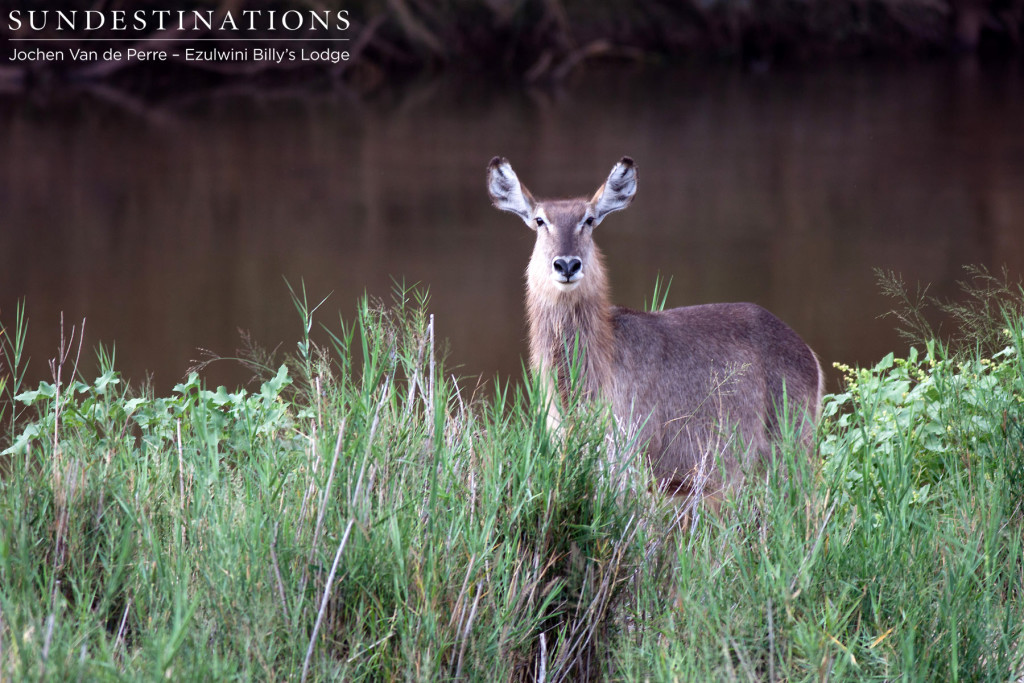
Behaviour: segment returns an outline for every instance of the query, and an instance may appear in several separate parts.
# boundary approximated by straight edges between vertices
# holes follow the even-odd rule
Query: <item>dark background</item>
[[[336,331],[339,315],[350,321],[362,293],[388,300],[394,279],[429,287],[439,335],[450,340],[449,364],[458,375],[519,378],[525,345],[522,274],[531,249],[532,232],[487,205],[483,169],[493,154],[508,156],[526,184],[540,195],[590,194],[624,153],[640,164],[640,190],[634,206],[604,223],[596,237],[606,252],[615,302],[639,308],[650,296],[657,273],[672,280],[669,305],[735,300],[757,301],[787,320],[819,352],[824,362],[871,363],[891,350],[905,350],[875,283],[874,268],[892,268],[941,297],[957,297],[967,264],[1024,272],[1024,97],[1020,53],[1021,2],[737,3],[405,2],[325,4],[351,9],[353,62],[332,66],[211,70],[188,64],[2,67],[0,93],[0,321],[11,326],[17,301],[25,300],[29,317],[30,380],[48,379],[46,360],[56,352],[62,310],[67,328],[86,318],[86,376],[97,344],[116,346],[117,365],[137,387],[148,375],[163,394],[208,350],[230,357],[240,345],[239,328],[266,347],[291,352],[301,332],[284,280],[306,287],[314,301],[330,296],[317,318]],[[206,370],[210,383],[242,384],[250,375],[226,360]],[[261,6],[238,1],[215,9]],[[107,3],[105,9],[148,5]],[[0,62],[11,45],[5,34]]]

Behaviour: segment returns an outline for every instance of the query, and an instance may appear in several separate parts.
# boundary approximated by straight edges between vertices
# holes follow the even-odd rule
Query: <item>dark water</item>
[[[41,103],[13,95],[0,100],[0,320],[13,323],[15,300],[27,298],[33,378],[44,377],[59,340],[58,315],[63,310],[67,324],[86,318],[86,348],[116,342],[117,365],[136,382],[151,372],[157,392],[166,393],[203,347],[231,356],[241,327],[267,346],[292,350],[301,330],[283,279],[304,281],[312,298],[331,295],[319,318],[336,328],[338,313],[350,320],[362,292],[388,297],[393,277],[429,285],[438,334],[451,340],[450,361],[462,375],[518,377],[525,348],[522,273],[532,247],[532,234],[516,218],[489,208],[484,182],[484,166],[495,153],[508,156],[526,184],[540,195],[590,194],[624,153],[639,163],[639,195],[631,208],[604,221],[596,237],[606,252],[615,302],[639,308],[658,274],[673,277],[669,305],[749,299],[770,308],[800,332],[826,362],[870,363],[891,349],[902,349],[874,282],[873,267],[897,268],[908,281],[933,282],[933,293],[953,295],[964,264],[1007,265],[1016,276],[1024,271],[1024,79],[1018,68],[989,71],[967,64],[942,63],[901,67],[832,67],[755,76],[727,70],[674,72],[592,71],[558,92],[516,92],[435,82],[365,103],[340,94],[272,98],[225,93],[150,108],[99,93]],[[247,375],[225,363],[209,370],[209,381],[237,384]]]

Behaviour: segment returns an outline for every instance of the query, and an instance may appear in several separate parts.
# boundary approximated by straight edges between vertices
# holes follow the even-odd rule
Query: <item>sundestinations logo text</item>
[[[286,11],[268,10],[217,11],[209,10],[9,10],[7,17],[7,29],[13,32],[27,31],[82,32],[106,30],[113,31],[207,31],[243,33],[248,32],[283,32],[347,31],[351,25],[347,10],[291,10]]]

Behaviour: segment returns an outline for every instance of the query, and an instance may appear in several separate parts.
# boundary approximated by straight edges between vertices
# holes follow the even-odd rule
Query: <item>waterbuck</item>
[[[824,377],[816,355],[793,330],[768,311],[752,303],[707,304],[654,312],[641,312],[611,305],[602,255],[593,240],[593,230],[608,214],[628,207],[637,190],[637,170],[633,159],[624,156],[591,198],[537,200],[520,181],[507,160],[496,156],[488,165],[488,190],[494,207],[518,215],[536,234],[535,246],[526,273],[528,315],[532,370],[543,375],[563,402],[568,398],[569,363],[579,363],[578,385],[587,397],[609,401],[619,424],[637,429],[659,486],[668,493],[695,500],[739,484],[745,472],[767,462],[788,421],[809,449],[820,408]]]

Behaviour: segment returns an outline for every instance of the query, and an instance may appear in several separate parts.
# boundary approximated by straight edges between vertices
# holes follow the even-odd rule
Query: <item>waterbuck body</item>
[[[488,191],[495,207],[517,214],[538,234],[527,272],[527,301],[532,369],[551,381],[563,401],[569,396],[569,363],[579,363],[579,387],[590,397],[609,401],[620,425],[638,430],[657,480],[665,491],[679,496],[706,495],[740,482],[745,471],[766,462],[788,423],[809,447],[820,410],[823,376],[816,355],[792,329],[768,311],[751,303],[708,304],[654,312],[641,312],[611,305],[603,258],[592,238],[592,230],[610,213],[627,207],[636,193],[637,173],[633,160],[624,156],[592,198],[539,201],[522,185],[506,159],[495,157],[488,166]]]

